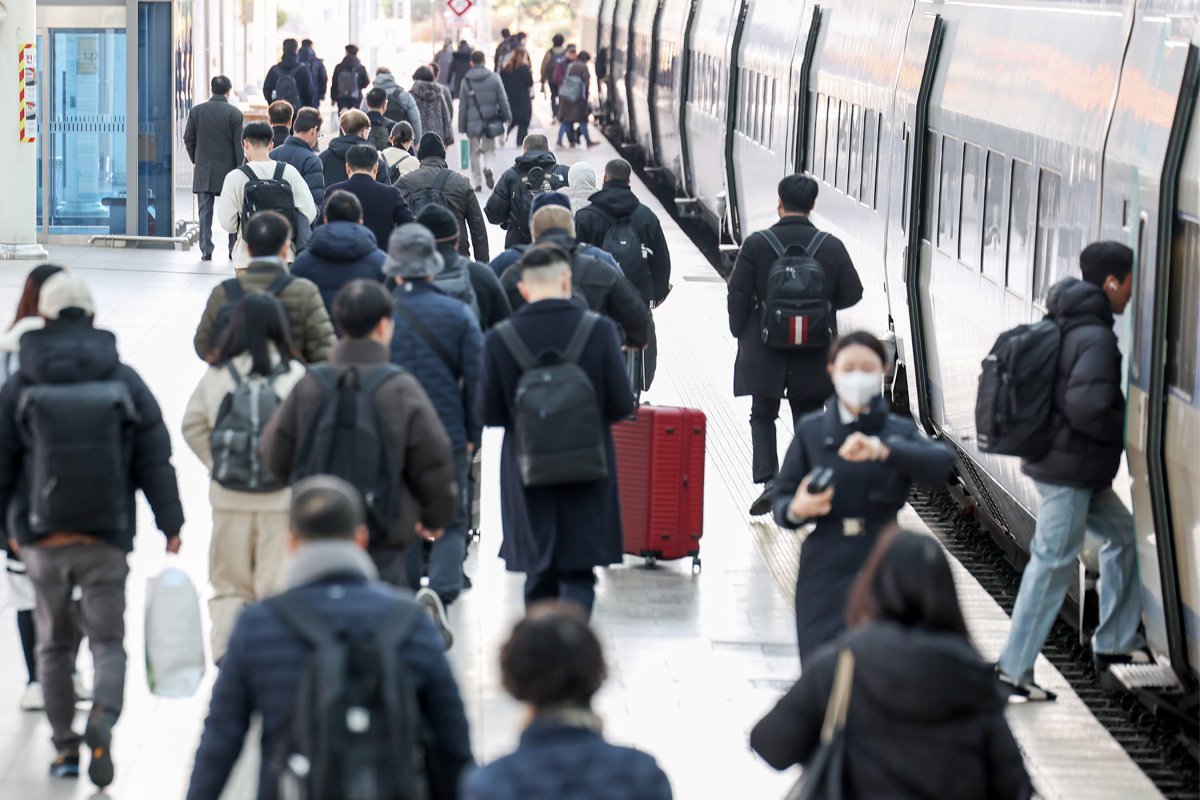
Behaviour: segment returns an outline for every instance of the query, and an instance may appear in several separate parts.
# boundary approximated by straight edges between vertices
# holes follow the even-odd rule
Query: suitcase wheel
[[[481,538],[481,530],[477,528],[473,528],[468,531],[468,541],[480,542]]]
[[[656,569],[658,559],[656,555],[648,554],[643,558],[645,558],[644,567],[647,569]]]
[[[701,560],[699,556],[693,556],[692,563],[692,573],[700,573],[702,568],[702,564]]]

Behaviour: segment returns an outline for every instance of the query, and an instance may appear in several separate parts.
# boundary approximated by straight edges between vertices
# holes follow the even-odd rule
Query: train
[[[1033,534],[1038,494],[1016,460],[984,453],[977,443],[973,411],[981,362],[1001,331],[1043,317],[1048,288],[1078,270],[1078,252],[1092,240],[1118,240],[1136,253],[1134,301],[1117,326],[1127,374],[1127,471],[1116,487],[1136,515],[1146,638],[1157,663],[1122,675],[1128,687],[1156,705],[1195,720],[1200,655],[1200,120],[1194,112],[1200,80],[1200,1],[1183,0],[583,0],[581,48],[600,54],[599,112],[621,149],[674,194],[677,212],[707,222],[730,258],[747,235],[776,222],[775,184],[784,175],[803,171],[821,182],[813,222],[844,240],[866,287],[862,302],[839,317],[840,327],[871,330],[895,348],[889,395],[909,409],[926,433],[952,445],[958,457],[958,493],[1019,561]],[[1086,607],[1088,568],[1072,594]]]

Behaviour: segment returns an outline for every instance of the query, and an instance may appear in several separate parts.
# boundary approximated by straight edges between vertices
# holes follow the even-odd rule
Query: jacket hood
[[[120,363],[115,338],[111,332],[95,329],[89,320],[84,319],[54,320],[41,330],[29,331],[21,341],[20,358],[20,371],[25,378],[34,383],[76,383],[101,379],[111,375]]]
[[[481,65],[477,66],[472,66],[465,75],[466,80],[476,81],[481,81],[493,74],[491,70],[488,69],[484,66]]]
[[[1067,277],[1051,287],[1047,302],[1047,308],[1050,314],[1056,317],[1093,316],[1098,317],[1111,327],[1113,323],[1113,312],[1107,296],[1100,287],[1074,277]]]
[[[865,696],[882,714],[909,722],[920,721],[941,722],[1003,709],[1007,701],[991,667],[985,663],[968,641],[950,633],[936,633],[906,627],[890,622],[873,622],[849,634],[845,640],[855,652],[855,671],[851,694]]]
[[[346,154],[351,147],[362,144],[368,144],[368,141],[356,135],[342,135],[330,141],[328,149],[345,161]]]
[[[299,56],[295,53],[284,53],[281,59],[280,63],[283,68],[288,69],[296,66],[299,62]]]
[[[380,88],[390,95],[401,88],[397,83],[393,75],[389,73],[380,73],[375,76],[372,84],[372,88]]]
[[[306,63],[316,61],[318,61],[313,47],[309,46],[310,47],[301,47],[298,52],[299,61]]]
[[[622,217],[631,215],[639,206],[639,202],[636,196],[628,187],[618,186],[609,186],[594,194],[589,199],[592,205],[611,216]]]
[[[523,174],[526,174],[535,167],[540,167],[547,173],[554,168],[557,164],[556,158],[552,153],[544,151],[533,151],[523,154],[515,159],[514,167]]]
[[[414,81],[409,91],[417,99],[426,102],[432,102],[438,100],[444,95],[439,85],[433,82],[425,81]]]
[[[0,335],[0,352],[13,353],[18,351],[21,337],[27,332],[43,329],[45,322],[43,318],[35,315],[18,320],[13,324],[12,328]]]
[[[360,59],[356,56],[346,55],[339,64],[342,66],[357,69],[361,64]]]
[[[330,261],[347,262],[357,261],[377,249],[376,237],[371,230],[363,225],[347,221],[336,221],[314,228],[307,248],[315,255]]]

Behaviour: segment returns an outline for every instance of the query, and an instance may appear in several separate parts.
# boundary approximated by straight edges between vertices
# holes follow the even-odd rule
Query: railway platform
[[[658,377],[644,402],[697,406],[709,416],[703,571],[693,574],[687,561],[646,569],[636,558],[600,573],[594,622],[606,648],[611,678],[597,700],[610,739],[652,752],[669,775],[677,798],[783,797],[795,774],[777,774],[749,752],[747,731],[798,675],[791,597],[801,538],[745,514],[757,490],[750,482],[749,402],[731,398],[734,343],[727,331],[724,282],[645,188],[635,180],[635,190],[662,218],[672,251],[674,292],[656,316],[660,346]],[[0,797],[28,800],[104,797],[139,800],[183,797],[215,670],[192,699],[168,700],[151,697],[140,667],[143,653],[142,619],[146,580],[169,562],[143,503],[137,545],[131,559],[126,643],[129,657],[126,709],[113,741],[117,781],[102,795],[86,781],[52,781],[45,773],[53,754],[44,715],[20,713],[17,707],[24,677],[12,611],[0,615]],[[179,564],[205,594],[209,517],[207,474],[181,441],[179,425],[188,396],[204,369],[190,348],[195,326],[211,287],[233,273],[223,258],[203,264],[196,252],[50,247],[51,260],[81,271],[95,292],[98,325],[116,331],[122,356],[140,371],[158,397],[171,430],[187,518]],[[468,711],[476,759],[487,762],[509,751],[518,739],[521,709],[502,692],[497,661],[499,644],[522,611],[521,576],[506,574],[499,559],[498,430],[485,435],[482,539],[472,547],[467,569],[474,585],[451,610],[457,640],[450,654]],[[1159,793],[1048,662],[1039,658],[1037,680],[1060,694],[1057,704],[1011,707],[1008,714],[1038,792],[1044,798],[1155,798]],[[952,562],[973,640],[987,658],[995,658],[1008,630],[1007,616],[958,562]],[[0,324],[7,324],[30,262],[8,262],[0,271]],[[236,800],[253,797],[256,755],[253,738],[224,797]],[[592,150],[556,151],[565,163],[586,157],[599,172],[615,151],[606,143]],[[518,151],[510,147],[497,152],[497,166],[509,164]],[[493,253],[502,247],[503,231],[491,228]],[[914,512],[906,511],[904,522],[925,530]],[[790,436],[790,425],[780,424],[781,446]]]

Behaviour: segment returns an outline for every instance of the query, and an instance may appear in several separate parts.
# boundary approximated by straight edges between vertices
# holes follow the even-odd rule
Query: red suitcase
[[[613,426],[625,553],[645,558],[648,567],[657,561],[691,558],[694,571],[702,566],[699,554],[703,525],[703,501],[706,417],[700,410],[644,405],[638,407],[636,417]]]

